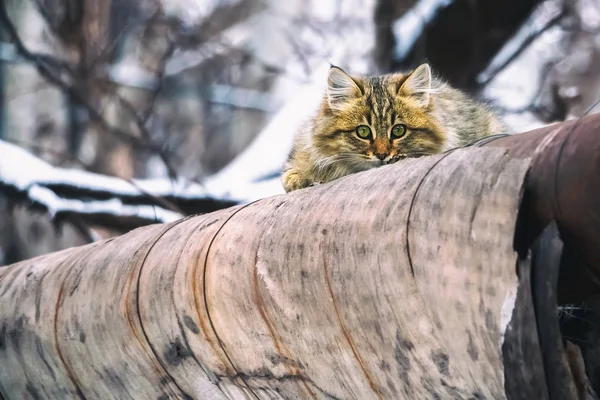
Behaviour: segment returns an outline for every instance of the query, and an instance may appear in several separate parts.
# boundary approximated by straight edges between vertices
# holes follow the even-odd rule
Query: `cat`
[[[282,176],[282,185],[287,192],[334,180],[346,175],[392,163],[405,158],[437,154],[452,148],[464,146],[477,139],[494,134],[506,133],[506,127],[490,107],[469,97],[466,93],[451,87],[433,75],[429,64],[423,63],[409,73],[396,73],[377,76],[351,76],[337,66],[331,66],[328,75],[328,86],[318,111],[296,134],[292,149],[285,164]]]

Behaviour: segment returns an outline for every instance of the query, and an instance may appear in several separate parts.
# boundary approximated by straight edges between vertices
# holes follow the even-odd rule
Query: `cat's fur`
[[[315,116],[297,133],[292,150],[284,168],[282,183],[287,192],[319,183],[330,181],[352,173],[394,162],[403,158],[436,154],[452,148],[466,145],[479,138],[505,132],[506,128],[489,107],[469,97],[461,91],[451,87],[432,75],[429,64],[423,64],[408,74],[399,73],[377,76],[350,76],[341,69],[333,66],[329,70],[328,87],[320,107]],[[372,134],[367,138],[360,138],[356,130],[360,126],[369,128]],[[402,137],[394,138],[391,132],[393,127],[400,124],[396,132],[405,132]]]

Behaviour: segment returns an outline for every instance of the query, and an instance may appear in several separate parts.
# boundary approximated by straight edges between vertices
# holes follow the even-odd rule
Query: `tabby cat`
[[[391,163],[404,158],[436,154],[452,148],[466,145],[476,139],[506,131],[505,126],[487,105],[476,101],[461,91],[451,87],[432,75],[430,66],[426,62],[409,73],[397,73],[378,76],[351,76],[336,66],[330,67],[326,93],[316,114],[297,134],[282,175],[282,182],[286,192],[333,180],[349,174]]]

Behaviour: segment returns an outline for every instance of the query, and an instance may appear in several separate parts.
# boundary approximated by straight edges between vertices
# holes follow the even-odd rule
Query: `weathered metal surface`
[[[515,384],[505,365],[523,365],[519,358],[530,353],[540,358],[536,337],[528,331],[529,284],[516,274],[517,256],[513,248],[513,236],[528,161],[508,157],[505,150],[472,148],[387,166],[300,191],[164,225],[145,227],[108,241],[55,253],[0,269],[0,392],[5,399],[36,398],[66,398],[331,399],[506,399],[506,385]],[[527,370],[536,381],[529,393],[543,393],[544,383],[538,371]],[[511,352],[503,352],[507,341],[516,343]],[[521,352],[527,342],[532,353]]]
[[[555,220],[559,228],[564,245],[562,266],[558,287],[558,295],[559,303],[579,303],[600,295],[600,114],[594,114],[580,119],[552,125],[536,130],[506,137],[490,142],[484,146],[506,148],[513,157],[531,157],[531,166],[526,180],[525,195],[526,208],[523,211],[526,235],[523,239],[526,246],[532,242],[547,224]]]

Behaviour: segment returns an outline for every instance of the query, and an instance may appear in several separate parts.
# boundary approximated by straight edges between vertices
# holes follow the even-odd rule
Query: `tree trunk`
[[[63,157],[57,155],[68,154],[69,139],[65,134],[68,129],[68,122],[65,95],[61,89],[50,83],[38,73],[35,66],[22,60],[17,59],[14,63],[3,63],[2,68],[3,79],[5,83],[1,96],[4,107],[0,110],[3,114],[0,136],[5,140],[15,143],[47,161],[63,162]],[[7,256],[8,260],[25,259],[50,252],[86,243],[86,241],[72,224],[64,224],[60,233],[51,219],[44,216],[28,214],[24,207],[11,207],[0,215],[0,224],[12,225],[14,229],[11,235],[2,239],[12,251]],[[48,22],[40,12],[34,1],[9,0],[2,4],[26,47],[31,51],[58,59],[62,59],[64,54],[62,47],[50,39]],[[54,9],[59,8],[55,4],[50,8]]]

